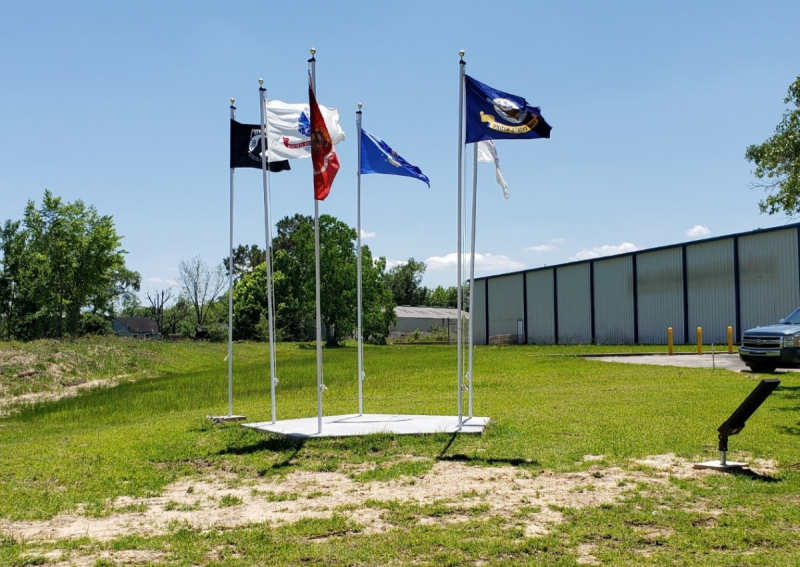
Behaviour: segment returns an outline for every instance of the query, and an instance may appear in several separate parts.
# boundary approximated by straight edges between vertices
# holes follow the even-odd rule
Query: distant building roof
[[[396,306],[395,313],[398,318],[419,318],[442,319],[458,319],[458,310],[453,308],[427,307]],[[468,318],[468,313],[462,310],[462,315]]]
[[[150,333],[157,334],[159,331],[157,323],[155,320],[145,317],[121,317],[116,318],[132,332],[137,333]]]

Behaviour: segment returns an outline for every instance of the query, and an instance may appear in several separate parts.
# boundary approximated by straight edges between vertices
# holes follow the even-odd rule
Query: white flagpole
[[[470,281],[470,303],[468,329],[468,412],[469,419],[473,417],[473,321],[472,300],[471,296],[474,286],[475,250],[476,214],[477,192],[477,183],[478,143],[473,143],[473,183],[472,206],[471,233],[470,272],[469,283]]]
[[[324,388],[322,366],[322,343],[321,320],[321,302],[320,279],[320,245],[319,222],[319,202],[315,197],[314,201],[315,211],[315,283],[316,305],[316,342],[317,376],[318,435],[322,433],[322,393]],[[316,95],[315,68],[315,56],[316,50],[312,47],[310,51],[311,57],[308,61],[310,68],[310,73],[312,89]]]
[[[361,212],[361,152],[362,104],[358,102],[357,121],[358,157],[357,182],[357,303],[357,340],[358,362],[358,401],[359,415],[363,415],[363,380],[364,376],[363,363],[362,307],[362,277]]]
[[[463,58],[465,53],[462,49],[459,53],[460,59],[459,88],[459,116],[458,145],[458,208],[457,222],[458,226],[457,235],[457,341],[457,361],[458,369],[457,374],[458,386],[457,390],[458,400],[458,430],[461,430],[463,417],[462,378],[463,357],[462,330],[462,243],[462,173],[463,137],[464,93],[465,62]]]
[[[268,160],[266,142],[266,124],[265,107],[266,91],[263,87],[263,79],[259,79],[260,110],[261,114],[261,141],[263,192],[265,215],[266,266],[268,311],[269,317],[269,335],[270,369],[271,417],[272,423],[276,423],[276,402],[275,387],[277,382],[276,373],[273,314],[272,295],[271,260],[270,255],[271,245],[269,221],[269,200],[267,190],[267,164]]]
[[[234,211],[234,176],[235,168],[230,167],[230,202],[229,225],[229,267],[228,312],[228,417],[232,417],[233,413],[233,389],[232,366],[232,326],[233,304],[232,290],[233,286],[233,233]],[[230,114],[231,120],[235,120],[235,98],[230,98]]]

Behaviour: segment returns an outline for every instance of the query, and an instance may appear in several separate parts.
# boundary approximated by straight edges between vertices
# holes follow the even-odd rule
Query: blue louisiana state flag
[[[385,142],[361,129],[361,159],[360,174],[367,174],[373,173],[406,176],[418,179],[424,182],[430,187],[429,178],[423,174],[419,167],[412,165],[403,158]]]
[[[524,98],[497,90],[470,77],[465,75],[466,123],[466,143],[470,143],[495,139],[525,139],[550,138],[551,127],[545,120],[541,114],[540,108],[529,106]]]

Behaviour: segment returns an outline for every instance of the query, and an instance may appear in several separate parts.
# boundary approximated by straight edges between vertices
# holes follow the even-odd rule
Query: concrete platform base
[[[246,416],[240,415],[232,415],[212,416],[210,415],[206,418],[217,423],[236,422],[246,421]]]
[[[388,433],[400,435],[415,435],[441,433],[453,433],[482,434],[490,419],[486,417],[463,418],[461,430],[458,426],[458,416],[450,416],[385,414],[348,414],[346,415],[323,416],[321,434],[317,417],[252,423],[245,423],[241,426],[260,431],[293,437],[314,438],[358,436],[380,433]]]
[[[693,468],[698,469],[709,469],[723,471],[741,470],[745,468],[749,468],[749,464],[732,461],[726,461],[724,465],[718,460],[716,461],[710,461],[694,464]]]

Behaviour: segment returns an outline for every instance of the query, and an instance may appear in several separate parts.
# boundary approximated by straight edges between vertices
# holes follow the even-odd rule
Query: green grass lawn
[[[799,565],[796,541],[800,531],[800,374],[780,373],[782,384],[731,441],[730,459],[775,461],[777,471],[769,475],[711,474],[695,478],[672,477],[662,484],[629,485],[613,503],[555,510],[564,518],[543,535],[525,536],[523,509],[511,517],[493,514],[486,506],[441,502],[373,501],[370,506],[391,528],[375,534],[346,506],[327,515],[279,525],[255,523],[233,528],[205,530],[177,523],[168,533],[149,537],[135,532],[103,542],[85,538],[43,543],[14,536],[14,523],[51,519],[67,512],[100,519],[119,512],[112,503],[117,497],[152,498],[178,480],[222,473],[232,485],[281,478],[299,471],[348,473],[357,483],[418,482],[439,462],[482,467],[514,467],[520,475],[565,474],[599,466],[641,470],[631,459],[671,453],[694,462],[716,458],[716,429],[758,383],[757,376],[723,371],[607,363],[561,354],[652,351],[653,347],[477,347],[475,354],[475,413],[493,420],[484,436],[385,436],[293,442],[256,433],[232,424],[215,426],[204,417],[227,412],[227,345],[104,340],[95,342],[0,345],[0,353],[14,352],[14,364],[0,365],[0,383],[8,394],[63,388],[64,378],[45,378],[48,358],[73,360],[75,379],[126,377],[114,388],[83,391],[79,396],[19,408],[0,420],[0,527],[0,565],[67,564],[92,557],[93,565],[115,565],[125,553],[148,552],[143,563],[177,565],[576,565],[588,548],[590,563],[610,565]],[[437,345],[365,347],[365,412],[454,414],[456,409],[455,347]],[[316,416],[315,349],[282,343],[277,349],[279,419]],[[234,411],[255,422],[270,419],[268,346],[258,344],[234,345]],[[357,412],[356,348],[348,347],[324,350],[326,415]],[[40,365],[38,385],[14,386],[25,365]],[[231,495],[218,505],[235,509],[242,501]],[[298,496],[273,492],[269,500],[297,500]],[[458,522],[438,522],[455,510],[461,515]],[[602,461],[584,461],[584,455],[602,455]]]

